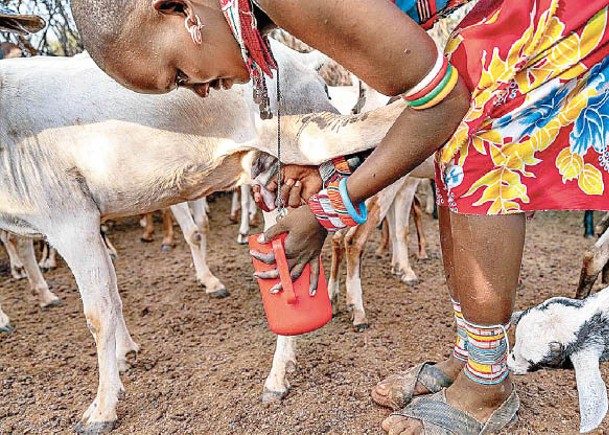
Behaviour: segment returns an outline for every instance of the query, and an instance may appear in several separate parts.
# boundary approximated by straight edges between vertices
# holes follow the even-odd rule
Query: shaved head
[[[112,47],[120,37],[129,19],[137,7],[142,5],[143,0],[71,0],[71,6],[75,22],[81,35],[83,42],[85,48],[100,67],[104,67],[104,51]]]

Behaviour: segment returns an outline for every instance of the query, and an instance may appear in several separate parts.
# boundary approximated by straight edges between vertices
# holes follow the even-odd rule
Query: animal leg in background
[[[583,263],[578,286],[576,293],[576,298],[581,299],[590,295],[593,286],[598,276],[609,261],[609,230],[606,230],[594,245],[584,254]]]
[[[174,238],[173,222],[171,210],[169,208],[165,208],[162,210],[163,226],[164,236],[161,245],[161,251],[165,251],[164,252],[172,250],[175,245]]]
[[[240,185],[240,206],[241,212],[239,233],[237,237],[237,243],[242,244],[246,244],[250,229],[250,216],[251,204],[253,200],[251,193],[251,189],[249,185]]]
[[[332,304],[333,315],[336,315],[338,311],[338,303],[340,292],[340,270],[345,250],[344,240],[346,231],[345,230],[341,230],[334,233],[331,238],[332,250],[330,274],[328,280],[328,294]]]
[[[40,268],[44,271],[48,271],[57,268],[56,255],[56,250],[48,244],[47,240],[40,240],[41,252],[41,256],[38,264]]]
[[[7,231],[0,230],[0,240],[4,245],[8,255],[9,259],[11,275],[14,279],[18,280],[22,279],[27,278],[27,274],[19,257],[15,244],[15,236],[10,235]]]
[[[409,262],[408,247],[409,223],[410,210],[412,205],[417,187],[421,179],[412,177],[408,177],[403,187],[397,192],[396,196],[387,213],[388,226],[392,242],[392,273],[398,277],[401,281],[409,285],[416,285],[419,281]]]
[[[140,221],[140,225],[145,229],[140,239],[144,243],[150,243],[154,240],[153,236],[154,230],[154,226],[153,213],[149,212],[151,213],[146,213],[142,215]]]
[[[349,229],[344,239],[347,262],[347,274],[346,285],[347,305],[352,311],[352,317],[353,327],[356,332],[361,332],[369,327],[363,304],[363,294],[361,282],[361,259],[367,242],[371,232],[378,224],[380,209],[378,205],[378,199],[376,196],[368,201],[368,220],[363,224]]]
[[[43,276],[35,257],[34,244],[33,239],[19,236],[15,238],[15,245],[18,256],[22,260],[24,269],[26,271],[32,294],[36,296],[40,307],[43,308],[60,305],[61,303],[58,297],[50,291],[47,283]]]
[[[212,274],[207,263],[207,253],[208,219],[205,210],[205,199],[191,202],[193,213],[192,215],[188,203],[182,203],[171,206],[171,210],[183,233],[185,240],[190,247],[196,274],[197,281],[204,286],[208,295],[215,298],[221,298],[229,296],[229,293],[219,279]]]
[[[418,260],[425,260],[429,259],[428,255],[426,251],[427,244],[425,235],[424,230],[422,218],[422,206],[420,200],[415,193],[413,200],[413,205],[411,209],[411,215],[414,221],[417,234],[418,246],[418,252],[417,256]]]

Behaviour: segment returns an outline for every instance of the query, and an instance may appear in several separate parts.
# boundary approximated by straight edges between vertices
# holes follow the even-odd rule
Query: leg
[[[250,226],[257,227],[260,223],[260,218],[258,213],[258,209],[255,202],[253,198],[251,187],[252,186],[248,186],[249,204],[250,205],[249,210],[249,218]]]
[[[250,230],[250,198],[251,200],[250,185],[240,185],[241,201],[241,211],[239,233],[237,239],[237,243],[242,244],[246,244],[248,235]]]
[[[392,259],[392,273],[398,277],[403,282],[409,285],[414,285],[418,284],[418,279],[409,262],[408,244],[410,211],[417,187],[421,180],[412,177],[408,177],[403,186],[398,192],[387,214],[389,229],[391,235],[393,252]]]
[[[328,291],[331,302],[332,302],[333,314],[336,315],[338,311],[338,300],[340,292],[340,270],[343,259],[344,251],[344,244],[345,231],[337,231],[332,237],[332,251],[330,275],[328,282]]]
[[[96,398],[84,414],[76,430],[91,433],[100,433],[112,429],[117,418],[116,409],[119,393],[124,389],[119,377],[119,370],[117,358],[117,326],[122,315],[122,304],[119,297],[113,265],[99,233],[99,220],[94,218],[76,223],[71,221],[69,227],[62,227],[56,224],[48,233],[48,239],[58,250],[68,264],[74,275],[82,298],[87,324],[93,335],[97,349],[99,373],[99,384]]]
[[[231,208],[230,212],[229,221],[234,224],[239,223],[238,214],[240,210],[240,203],[239,194],[240,190],[235,190],[232,192],[231,199]]]
[[[498,216],[466,215],[452,214],[450,217],[452,234],[455,295],[460,301],[465,320],[480,325],[496,325],[508,323],[513,308],[524,244],[525,224],[524,214]],[[486,421],[495,409],[499,407],[512,392],[513,388],[509,377],[494,385],[485,385],[473,381],[462,372],[446,391],[446,398],[449,405],[457,409],[466,411],[480,422]],[[421,434],[422,427],[420,421],[400,416],[392,416],[383,421],[383,428],[393,434]]]
[[[580,278],[576,294],[576,298],[580,299],[589,296],[595,281],[609,260],[609,230],[607,230],[589,250],[584,255]]]
[[[50,291],[48,285],[41,272],[35,256],[33,241],[31,238],[20,237],[16,237],[16,247],[18,255],[22,259],[24,268],[27,274],[32,293],[36,296],[40,307],[45,308],[60,305],[61,303],[58,297]]]
[[[379,217],[380,209],[377,202],[377,198],[373,197],[368,203],[368,221],[365,223],[354,228],[349,229],[345,238],[345,247],[347,262],[347,278],[346,282],[347,294],[347,306],[351,308],[352,314],[353,327],[357,332],[361,332],[369,327],[363,304],[363,295],[361,283],[361,258],[372,228],[376,227]]]
[[[39,267],[44,271],[48,271],[53,269],[57,267],[56,260],[56,250],[50,246],[46,240],[40,240],[41,250],[41,255],[40,259],[38,263]]]
[[[268,403],[275,402],[280,400],[287,396],[290,386],[287,378],[286,373],[294,371],[296,367],[296,337],[277,336],[277,342],[271,370],[264,384],[264,391],[262,395],[262,403]]]
[[[161,247],[161,251],[170,251],[175,245],[174,241],[174,237],[173,222],[171,211],[168,207],[162,210],[163,225],[164,237],[162,241]]]
[[[194,265],[197,279],[206,289],[206,293],[211,297],[222,298],[228,296],[229,294],[225,287],[218,278],[213,275],[207,263],[207,246],[208,222],[204,207],[204,203],[200,200],[191,203],[195,217],[191,214],[188,203],[183,203],[171,206],[171,210],[182,231],[185,239],[191,250]]]
[[[19,257],[15,244],[15,236],[11,236],[7,231],[0,230],[0,240],[4,245],[7,252],[9,258],[11,274],[14,279],[18,280],[22,279],[27,278],[27,274]]]
[[[140,240],[144,243],[149,243],[153,242],[154,238],[153,239],[154,228],[153,213],[145,213],[140,223],[144,222],[144,231],[142,235]]]
[[[388,223],[385,218],[381,223],[381,241],[376,251],[376,256],[381,256],[389,248],[390,240],[389,227]]]
[[[100,227],[100,234],[108,252],[112,260],[116,260],[118,258],[118,254],[116,249],[111,242],[109,238],[108,233],[109,229],[107,225],[103,224]],[[53,248],[51,252],[54,259],[56,252]]]
[[[414,198],[413,205],[411,209],[411,214],[414,221],[417,234],[418,246],[418,252],[417,254],[418,260],[426,260],[429,258],[426,251],[426,245],[427,245],[423,226],[422,217],[422,209],[421,202],[415,194]]]
[[[409,371],[393,374],[377,384],[372,393],[373,399],[380,405],[396,409],[404,407],[410,401],[408,390],[412,375]],[[456,291],[455,275],[453,257],[453,240],[451,232],[451,214],[447,207],[440,207],[439,219],[440,239],[445,277],[450,297],[454,301],[458,302]],[[441,373],[444,380],[442,384],[452,384],[463,368],[465,363],[462,359],[456,358],[453,351],[447,359],[434,365]],[[413,396],[421,395],[430,393],[430,389],[418,381],[418,374],[413,392]],[[439,378],[437,372],[434,376]]]

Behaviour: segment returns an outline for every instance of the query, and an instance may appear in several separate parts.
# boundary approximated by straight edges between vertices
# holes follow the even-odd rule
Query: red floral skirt
[[[450,207],[455,212],[475,214],[504,214],[535,210],[559,209],[566,210],[586,209],[609,210],[609,148],[609,59],[608,0],[481,0],[453,33],[445,50],[471,92],[470,108],[454,135],[437,153],[437,180],[439,205]]]

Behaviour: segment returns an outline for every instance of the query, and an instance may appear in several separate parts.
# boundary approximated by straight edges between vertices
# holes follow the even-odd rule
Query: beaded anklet
[[[457,336],[453,352],[453,357],[458,360],[462,362],[467,363],[468,359],[468,338],[462,313],[460,303],[451,298],[452,303],[454,311],[454,315],[457,327]]]
[[[344,228],[354,226],[363,223],[367,220],[367,209],[365,203],[360,203],[357,212],[350,199],[346,187],[346,183],[347,177],[332,181],[328,187],[322,190],[317,194],[310,197],[308,201],[308,205],[320,224],[330,232],[334,232]]]
[[[431,71],[414,87],[401,96],[406,104],[416,110],[424,110],[436,106],[441,102],[450,94],[457,84],[459,77],[457,70],[448,61],[441,51],[438,51],[438,57]]]
[[[507,334],[510,325],[493,325],[485,326],[473,324],[464,319],[465,328],[467,333],[468,341],[467,347],[468,353],[468,359],[464,371],[465,375],[471,380],[479,384],[488,385],[497,385],[507,378],[508,374],[507,358],[509,351],[509,346]]]

